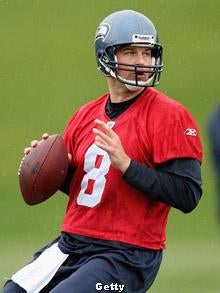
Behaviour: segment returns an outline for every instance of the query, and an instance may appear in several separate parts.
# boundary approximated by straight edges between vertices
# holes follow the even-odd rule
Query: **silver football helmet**
[[[151,20],[142,14],[132,10],[123,10],[111,14],[102,21],[98,27],[95,36],[95,50],[98,69],[106,76],[111,76],[117,79],[123,83],[130,86],[139,87],[155,86],[159,84],[160,76],[163,69],[162,54],[163,49],[158,40],[158,34]],[[124,45],[143,46],[149,47],[152,51],[152,65],[148,66],[139,65],[139,64],[134,65],[118,63],[115,54],[115,50]],[[130,80],[122,78],[121,76],[117,74],[117,69],[135,72],[135,80]],[[138,71],[141,72],[150,73],[148,81],[138,81]]]

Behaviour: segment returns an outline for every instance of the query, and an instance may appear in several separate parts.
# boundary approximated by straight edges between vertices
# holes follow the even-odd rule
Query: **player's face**
[[[125,64],[134,65],[151,66],[152,64],[152,60],[151,49],[146,47],[126,46],[120,48],[116,50],[115,54],[117,59],[117,62]],[[124,65],[122,69],[120,69],[120,65],[117,71],[117,74],[124,78],[128,80],[135,80],[135,71],[129,71],[123,70],[124,69],[132,69],[130,68],[125,66]],[[150,73],[145,72],[139,68],[138,69],[137,80],[140,81],[147,81],[149,78]]]

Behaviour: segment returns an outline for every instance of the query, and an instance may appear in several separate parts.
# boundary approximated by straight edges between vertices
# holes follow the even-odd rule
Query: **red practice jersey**
[[[179,103],[152,88],[147,88],[135,102],[112,122],[105,113],[105,106],[108,98],[108,94],[81,107],[69,122],[65,130],[64,137],[68,150],[72,155],[76,169],[70,187],[69,200],[61,231],[100,239],[118,241],[150,249],[165,249],[166,231],[166,226],[170,205],[154,200],[131,186],[122,178],[123,174],[119,170],[112,167],[108,154],[94,144],[94,135],[92,130],[95,125],[94,120],[97,118],[109,124],[119,136],[126,153],[130,158],[154,169],[156,165],[172,159],[181,158],[192,158],[202,162],[202,149],[199,137],[199,132],[196,124],[190,113]]]

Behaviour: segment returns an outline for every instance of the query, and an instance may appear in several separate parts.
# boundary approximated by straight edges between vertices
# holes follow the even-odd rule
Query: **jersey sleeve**
[[[199,131],[197,124],[192,116],[183,106],[179,104],[175,104],[167,107],[161,107],[157,115],[157,120],[153,124],[152,144],[153,154],[153,160],[155,164],[162,163],[169,160],[180,158],[190,158],[198,160],[201,164],[202,160],[202,148]]]
[[[67,124],[64,130],[63,137],[68,153],[70,153],[71,154],[73,159],[72,158],[72,162],[74,165],[75,151],[75,146],[74,137],[76,132],[77,126],[77,119],[79,111],[79,109],[72,117]]]

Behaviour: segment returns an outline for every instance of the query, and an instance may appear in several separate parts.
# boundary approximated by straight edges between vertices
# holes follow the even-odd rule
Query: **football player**
[[[195,209],[202,195],[201,174],[202,148],[197,125],[191,114],[178,102],[153,88],[158,85],[163,67],[162,55],[163,49],[159,42],[156,28],[149,18],[138,12],[131,10],[124,10],[113,13],[105,18],[99,25],[95,35],[95,51],[98,68],[106,77],[109,92],[81,107],[72,117],[65,129],[64,138],[68,151],[72,158],[67,179],[61,189],[69,195],[69,199],[61,230],[61,235],[46,247],[36,253],[32,262],[16,273],[12,277],[6,284],[3,292],[51,292],[55,293],[72,292],[82,293],[105,292],[110,289],[128,293],[144,293],[151,287],[158,273],[166,243],[166,226],[171,206],[185,213],[189,213]]]

